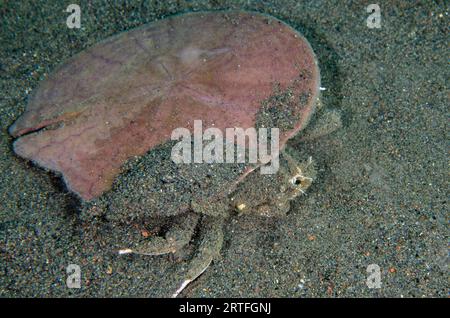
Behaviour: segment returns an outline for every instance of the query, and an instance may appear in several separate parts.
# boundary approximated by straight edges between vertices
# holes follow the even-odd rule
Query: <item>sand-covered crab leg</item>
[[[321,112],[314,123],[306,130],[304,134],[299,140],[299,141],[303,142],[317,139],[323,136],[330,134],[343,126],[340,112],[336,110],[326,110]]]
[[[135,248],[122,249],[117,252],[121,255],[126,254],[135,254],[155,256],[165,254],[174,253],[182,248],[189,243],[195,230],[199,217],[199,215],[195,213],[187,213],[184,217],[176,218],[170,230],[166,233],[164,237],[152,237],[148,239]]]
[[[179,287],[171,296],[174,298],[178,296],[189,284],[197,278],[208,268],[211,263],[219,254],[223,244],[223,218],[219,217],[203,216],[201,227],[201,242],[195,256],[189,263],[189,267],[184,278]]]

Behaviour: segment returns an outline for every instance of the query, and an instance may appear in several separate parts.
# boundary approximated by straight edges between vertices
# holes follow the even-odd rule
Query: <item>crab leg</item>
[[[188,285],[202,274],[209,266],[213,260],[215,258],[219,255],[223,242],[223,231],[222,227],[223,223],[223,219],[219,217],[204,216],[201,228],[201,242],[196,254],[189,264],[185,279],[181,282],[180,286],[172,295],[173,298],[177,297]]]
[[[178,218],[164,237],[153,237],[147,240],[134,249],[125,249],[119,250],[119,255],[134,253],[132,254],[148,255],[153,256],[174,253],[189,243],[190,241],[198,221],[199,216],[194,213],[189,213],[183,218]]]
[[[342,127],[342,123],[341,116],[339,112],[335,110],[326,110],[319,116],[313,126],[308,128],[304,135],[300,139],[302,142],[316,139],[329,134]]]

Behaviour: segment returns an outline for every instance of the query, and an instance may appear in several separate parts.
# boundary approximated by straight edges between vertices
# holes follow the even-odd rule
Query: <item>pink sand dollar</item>
[[[170,140],[171,132],[178,127],[192,128],[194,120],[202,120],[204,129],[213,126],[222,129],[229,127],[254,127],[263,104],[273,95],[276,84],[283,89],[291,87],[296,101],[303,97],[303,103],[293,111],[295,126],[281,130],[281,144],[306,125],[318,96],[319,72],[313,52],[307,41],[293,29],[272,17],[254,13],[233,11],[229,12],[190,13],[172,17],[111,37],[71,58],[39,85],[29,100],[26,111],[10,128],[10,134],[15,137],[14,150],[21,157],[32,160],[41,166],[62,174],[68,188],[85,200],[92,200],[108,190],[127,159],[144,154],[156,146]]]

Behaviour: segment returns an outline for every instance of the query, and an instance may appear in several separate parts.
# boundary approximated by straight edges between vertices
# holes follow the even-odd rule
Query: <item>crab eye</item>
[[[295,177],[291,179],[291,183],[294,185],[299,186],[297,185],[301,185],[301,181],[300,178],[296,177]]]

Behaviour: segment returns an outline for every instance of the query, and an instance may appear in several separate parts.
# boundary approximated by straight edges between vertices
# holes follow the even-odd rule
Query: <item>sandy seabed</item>
[[[286,22],[304,34],[316,52],[321,70],[324,105],[339,110],[343,117],[343,128],[317,141],[306,143],[294,139],[289,143],[303,154],[314,157],[319,169],[318,179],[305,196],[296,198],[287,218],[272,220],[232,216],[225,226],[225,243],[220,257],[183,295],[191,297],[448,297],[448,156],[448,49],[447,44],[448,6],[428,2],[394,1],[381,4],[381,29],[368,28],[366,6],[364,2],[310,1],[219,1],[146,1],[115,5],[97,1],[82,2],[82,29],[68,29],[65,24],[67,14],[61,1],[6,2],[0,5],[2,15],[0,55],[0,114],[2,126],[0,144],[0,296],[82,297],[115,296],[164,297],[174,292],[185,263],[176,257],[118,256],[115,251],[120,238],[124,245],[140,236],[138,232],[119,238],[111,238],[101,224],[84,224],[77,216],[78,201],[65,190],[60,178],[16,157],[13,153],[7,129],[24,110],[27,97],[42,78],[70,56],[113,34],[180,12],[237,8],[270,14]],[[66,285],[66,266],[78,263],[82,273],[81,289],[69,289]],[[366,283],[369,264],[377,264],[381,271],[381,288],[369,288]]]

